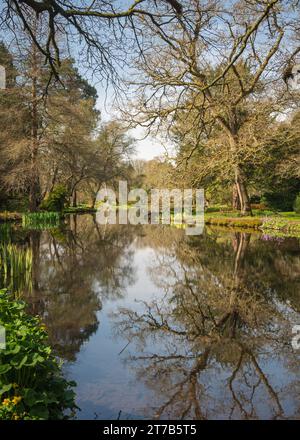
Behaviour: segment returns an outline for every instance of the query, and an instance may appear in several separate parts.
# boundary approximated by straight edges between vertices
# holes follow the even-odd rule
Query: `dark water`
[[[10,247],[10,252],[19,252],[24,261],[13,274],[2,268],[1,283],[18,292],[22,291],[32,313],[41,315],[48,328],[51,344],[65,361],[64,371],[67,377],[77,382],[78,419],[130,419],[134,418],[193,419],[300,418],[300,350],[292,347],[292,327],[300,324],[300,246],[299,239],[207,229],[201,237],[187,237],[183,230],[164,226],[98,226],[92,216],[80,216],[67,220],[64,228],[46,231],[2,230],[2,249]]]

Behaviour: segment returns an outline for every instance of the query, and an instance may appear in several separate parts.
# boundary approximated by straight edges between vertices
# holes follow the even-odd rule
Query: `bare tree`
[[[287,3],[276,0],[259,2],[255,1],[236,1],[232,2],[191,0],[183,3],[184,16],[175,22],[168,22],[163,28],[154,26],[146,16],[145,24],[140,24],[139,33],[148,38],[149,43],[144,51],[144,57],[136,60],[137,74],[134,80],[129,81],[132,88],[132,100],[125,108],[124,114],[134,124],[139,124],[150,130],[159,130],[164,122],[169,129],[179,118],[183,125],[191,114],[192,118],[185,131],[187,135],[191,124],[198,129],[198,137],[209,136],[208,127],[216,127],[226,139],[227,148],[232,164],[232,174],[239,198],[242,214],[251,213],[245,171],[239,157],[243,141],[240,136],[244,123],[249,117],[245,107],[247,103],[253,107],[258,92],[274,97],[278,81],[282,81],[283,67],[298,55],[299,37],[296,30],[296,2]],[[192,155],[197,148],[194,143],[187,155]]]
[[[133,0],[123,8],[119,1],[92,0],[88,3],[80,0],[76,2],[56,0],[39,1],[33,0],[4,0],[0,7],[2,28],[8,28],[13,32],[21,25],[29,34],[37,48],[44,56],[46,62],[50,64],[53,74],[58,78],[58,68],[61,57],[61,49],[60,44],[62,35],[66,38],[70,45],[85,45],[83,52],[85,57],[91,63],[95,63],[94,69],[100,71],[102,75],[111,79],[115,76],[115,64],[123,60],[125,51],[135,38],[135,20],[148,16],[155,25],[160,26],[159,20],[162,15],[171,19],[182,14],[182,6],[178,0]],[[41,19],[47,22],[46,40],[37,37],[32,26],[31,18],[33,13]],[[132,31],[127,34],[128,28]]]

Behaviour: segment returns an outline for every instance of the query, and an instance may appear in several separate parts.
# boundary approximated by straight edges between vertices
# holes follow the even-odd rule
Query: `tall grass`
[[[59,225],[59,223],[60,217],[58,212],[38,212],[34,213],[29,213],[23,214],[22,219],[22,225],[24,228],[31,229],[40,230],[45,229],[49,229],[60,226]]]
[[[0,275],[1,285],[7,288],[11,291],[18,297],[22,291],[32,291],[32,253],[31,249],[20,248],[13,244],[0,244]]]

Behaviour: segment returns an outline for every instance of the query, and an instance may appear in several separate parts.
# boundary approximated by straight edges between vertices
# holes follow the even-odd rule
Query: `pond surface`
[[[1,225],[1,286],[7,286],[27,301],[30,312],[41,315],[48,329],[51,345],[65,361],[64,370],[66,376],[77,382],[77,404],[81,408],[76,417],[83,419],[248,419],[300,418],[300,350],[292,347],[293,325],[300,325],[300,239],[208,229],[200,236],[186,236],[184,230],[165,226],[98,226],[93,216],[69,217],[62,228],[43,231],[28,231]]]

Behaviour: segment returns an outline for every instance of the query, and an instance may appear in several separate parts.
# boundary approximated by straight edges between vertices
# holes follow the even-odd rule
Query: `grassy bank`
[[[64,209],[63,213],[66,214],[78,214],[93,213],[97,212],[97,209],[92,207],[70,207],[65,209]]]
[[[205,213],[205,223],[210,225],[234,228],[254,229],[265,232],[269,231],[289,235],[300,236],[300,215],[293,213],[276,213],[254,212],[253,217],[247,216],[245,217],[239,216],[239,213],[227,212],[211,212]]]
[[[222,209],[218,207],[210,207],[205,213],[205,223],[208,225],[227,228],[239,228],[245,230],[254,230],[273,233],[280,235],[287,235],[300,236],[300,214],[293,212],[276,212],[268,210],[253,210],[253,216],[242,216],[239,211],[233,211],[228,208]],[[45,212],[34,214],[29,214],[25,215],[17,212],[6,212],[0,212],[0,222],[19,222],[23,220],[24,227],[24,221],[36,216],[42,219],[37,218],[37,222],[44,226],[45,221],[51,216],[51,226],[54,219],[57,224],[58,213],[49,213]],[[88,206],[77,206],[79,207],[65,209],[62,214],[81,214],[88,213],[92,214],[96,212],[96,209]]]

